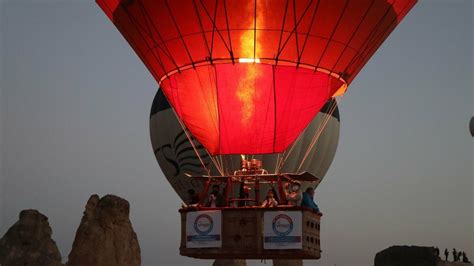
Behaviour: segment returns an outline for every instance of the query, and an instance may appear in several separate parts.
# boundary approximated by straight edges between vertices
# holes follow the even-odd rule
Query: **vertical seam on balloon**
[[[230,54],[233,65],[235,63],[234,60],[234,56],[233,52],[232,43],[230,32],[229,22],[227,13],[227,9],[226,0],[223,0],[224,5],[224,9],[226,21],[226,23],[228,35],[230,50]]]
[[[364,14],[361,20],[352,34],[348,41],[345,43],[344,48],[340,54],[338,58],[334,64],[330,71],[330,73],[333,73],[334,69],[337,65],[345,52],[347,49],[347,48],[356,34],[359,30],[360,27],[364,21],[372,7],[374,6],[375,0],[372,0],[371,4],[370,5]]]
[[[381,17],[377,23],[374,27],[369,34],[369,35],[365,40],[363,44],[361,45],[359,50],[355,50],[357,54],[353,56],[351,60],[343,71],[343,73],[346,73],[347,71],[361,55],[362,52],[361,51],[365,49],[366,45],[367,46],[370,39],[373,38],[372,36],[378,28],[379,26],[384,20],[389,13],[389,12],[392,8],[393,7],[389,6],[382,17]]]
[[[279,53],[281,45],[281,40],[282,42],[283,35],[286,19],[286,18],[288,7],[289,0],[287,0],[286,3],[284,15],[282,23],[282,25],[280,33],[279,44],[278,48],[277,53],[275,56],[275,65],[278,65],[278,60],[280,53]]]
[[[273,152],[275,152],[276,138],[277,119],[277,102],[276,87],[275,74],[275,70],[276,66],[272,66],[273,84],[274,103],[274,125],[273,144]]]
[[[165,44],[164,40],[161,36],[158,30],[155,28],[153,23],[148,15],[144,6],[142,2],[139,2],[140,11],[145,21],[145,25],[146,29],[141,29],[146,33],[148,33],[149,37],[152,41],[154,45],[154,46],[149,49],[151,50],[155,50],[152,48],[158,48],[162,50],[163,52],[177,68],[179,68],[172,57],[170,52]],[[150,23],[151,23],[153,27],[161,41],[161,43],[162,44],[158,43],[153,36],[153,35],[152,31],[150,27]],[[138,22],[139,21],[134,20],[137,25],[140,26]],[[160,46],[162,45],[166,47],[164,49]],[[127,10],[127,14],[129,14],[128,12]],[[146,42],[145,38],[144,41]]]
[[[212,57],[214,46],[214,42],[215,30],[217,27],[217,25],[215,25],[215,20],[216,20],[218,4],[218,0],[215,1],[215,6],[213,22],[213,26],[211,38],[211,59]]]
[[[143,18],[144,17],[147,28],[149,28],[148,21],[150,21],[152,27],[157,34],[161,41],[163,46],[164,46],[164,50],[160,44],[156,43],[155,39],[154,39],[152,34],[151,29],[148,30],[150,35],[150,39],[153,41],[157,48],[161,49],[166,57],[173,63],[178,70],[178,72],[180,72],[179,68],[175,61],[171,55],[165,42],[158,30],[151,19],[150,18],[142,2],[138,1]],[[129,13],[126,9],[126,14],[130,17],[131,21],[133,17]],[[154,48],[152,48],[147,45],[152,52]],[[145,43],[147,43],[143,36],[142,37]],[[165,73],[168,77],[166,70]],[[135,23],[133,23],[136,27]]]
[[[137,24],[138,24],[133,18],[133,17],[128,11],[126,8],[122,7],[124,11],[124,12],[137,32],[138,32],[138,34],[146,44],[147,48],[151,51],[153,56],[158,62],[166,75],[167,75],[166,70],[158,53],[158,58],[157,56],[153,51],[153,50],[150,46],[146,40],[140,32],[140,31]],[[125,34],[129,34],[128,33],[124,28],[123,31]],[[142,57],[146,58],[145,52],[142,52],[144,56]],[[138,45],[135,44],[135,47],[137,47],[139,51],[140,50],[138,46]],[[129,39],[132,40],[131,35]],[[145,59],[145,61],[149,61],[146,59]],[[149,65],[150,65],[150,63],[146,64]],[[131,41],[134,43],[136,42]],[[116,24],[119,25],[121,24]]]
[[[219,103],[218,86],[218,82],[217,71],[216,66],[212,65],[211,64],[212,71],[208,71],[209,83],[210,84],[216,83],[215,84],[215,90],[212,95],[216,104],[217,105],[210,108],[214,108],[216,110],[217,118],[217,127],[215,127],[216,132],[218,132],[220,139],[220,114]],[[211,76],[211,72],[215,73],[214,74],[214,76]]]
[[[291,81],[291,85],[290,85],[286,87],[287,91],[293,90],[295,86],[295,73],[292,73]],[[291,96],[291,101],[293,100],[293,96],[291,93],[290,96],[286,95],[288,97],[285,97],[284,108],[283,106],[282,110],[287,110],[288,103],[290,102],[289,99]],[[282,139],[286,139],[287,132],[288,130],[288,123],[286,123],[286,125],[287,127],[283,129],[280,131],[280,135]],[[282,120],[282,118],[280,117],[281,119],[279,120]],[[296,115],[295,116],[296,118]]]
[[[171,18],[180,38],[185,49],[193,67],[194,69],[195,67],[195,65],[192,57],[184,39],[180,30],[178,26],[174,16],[168,3],[168,0],[165,0],[165,4],[167,8],[167,10]]]
[[[210,51],[209,45],[205,34],[205,32],[202,23],[202,22],[198,9],[196,2],[196,0],[193,0],[193,4],[196,15],[196,16],[198,19],[199,24],[201,31],[204,43],[209,55],[209,59],[212,65],[211,49]]]
[[[199,88],[200,88],[203,95],[205,95],[202,82],[201,80],[201,76],[200,76],[197,71],[196,74],[198,78],[199,84]],[[219,117],[217,117],[217,121],[213,121],[214,130],[218,133],[220,131],[219,124]],[[205,104],[209,112],[212,113],[213,108],[216,112],[218,112],[218,108],[216,111],[215,106],[210,106],[208,102],[206,100]],[[207,70],[209,80],[209,84],[213,84],[210,74],[211,71]],[[215,98],[215,99],[216,104],[218,99],[215,97],[215,93],[212,93],[213,98]],[[216,91],[217,89],[217,78],[215,77],[216,82],[215,81],[216,87]],[[214,69],[215,67],[212,65],[210,66]],[[216,77],[217,73],[215,73],[215,75]],[[212,92],[212,87],[211,90]]]
[[[371,53],[367,52],[375,49],[375,50],[382,45],[381,41],[380,43],[378,42],[386,36],[386,35],[390,33],[390,29],[395,25],[398,20],[398,15],[396,12],[394,18],[386,28],[379,33],[370,44],[369,49],[365,50],[365,52],[361,54],[361,55],[358,60],[357,63],[366,61],[369,59],[366,57],[370,57]],[[401,13],[409,7],[411,2],[406,2],[402,12]]]
[[[213,26],[213,35],[214,33],[214,29],[216,33],[217,32],[218,35],[221,39],[225,47],[229,52],[231,51],[228,46],[216,25],[215,20],[216,19],[213,19],[209,13],[209,12],[205,6],[203,2],[203,0],[200,0],[200,2],[208,18],[211,22]],[[217,5],[216,6],[216,13],[217,11]],[[216,5],[217,3],[217,1],[218,0],[216,0]]]
[[[161,58],[159,53],[155,55],[156,51],[156,50],[151,47],[142,35],[138,29],[137,25],[135,24],[138,24],[138,21],[134,20],[131,15],[127,12],[126,13],[132,23],[136,28],[139,33],[140,36],[146,44],[146,45],[148,49],[152,54],[158,62],[166,76],[168,76],[168,74],[163,64],[163,60]],[[143,29],[142,30],[146,32],[148,31],[149,36],[150,34],[150,39],[152,39],[154,44],[155,45],[161,49],[162,49],[155,41],[153,38],[151,31],[148,24],[148,20],[142,12],[142,16],[143,16],[145,21],[145,25],[147,28],[147,30]],[[171,56],[165,54],[168,58]]]
[[[269,104],[270,106],[271,101],[271,97],[267,97],[269,98],[268,101],[267,105],[266,110],[265,120],[263,124],[263,131],[261,132],[265,132],[266,127],[268,119],[268,115],[270,111]],[[264,134],[261,139],[260,147],[259,150],[262,151],[262,149],[265,138]],[[274,79],[273,80],[272,85],[275,82]],[[273,69],[272,72],[272,74],[274,77],[273,73]],[[274,91],[273,89],[273,93],[274,95]],[[274,97],[275,99],[275,96]],[[273,153],[273,150],[272,151]]]
[[[297,71],[293,71],[291,80],[292,80],[291,84],[293,84],[289,87],[289,91],[291,90],[295,90],[297,81]],[[287,96],[287,101],[285,101],[285,106],[284,110],[286,110],[289,108],[287,107],[290,103],[290,107],[294,102],[295,98],[295,93],[291,93],[290,96],[291,97],[288,97]],[[284,134],[284,139],[288,139],[289,129],[287,123],[286,127],[287,126],[283,131],[285,135]],[[291,118],[295,118],[299,120],[302,109],[300,108],[298,108],[298,114]],[[288,98],[290,98],[289,101]],[[286,140],[285,143],[286,145]]]
[[[297,23],[295,23],[295,27],[291,30],[289,35],[286,39],[281,48],[279,47],[279,48],[277,52],[277,58],[278,58],[284,49],[286,45],[289,41],[294,33],[296,33],[297,29],[297,28],[303,19],[306,13],[311,5],[313,0],[311,0],[309,4],[307,5],[300,18],[299,18]],[[296,7],[294,4],[295,14],[295,21],[296,19]],[[296,3],[295,1],[294,3]]]
[[[257,18],[257,0],[254,0],[254,32],[254,42],[253,57],[254,59],[256,58],[256,54],[257,36],[256,28]],[[254,61],[255,64],[255,60]]]
[[[138,23],[133,19],[131,15],[126,8],[120,6],[123,10],[126,15],[126,16],[134,27],[140,37],[144,42],[149,50],[151,50],[151,48],[148,44],[145,39],[142,35],[141,31],[140,31]],[[124,28],[121,27],[121,24],[117,23],[116,26],[126,35],[127,35],[130,37],[126,40],[130,39],[131,40],[133,40],[133,39]],[[136,43],[134,41],[130,41],[133,43],[132,45]],[[162,67],[164,72],[166,72],[164,67]],[[142,29],[142,31],[147,31],[143,29]],[[137,49],[140,51],[141,53],[141,49]]]
[[[318,0],[317,4],[316,5],[315,10],[312,17],[310,26],[309,27],[306,35],[305,40],[303,44],[301,52],[298,58],[297,64],[297,68],[299,66],[304,50],[306,46],[307,40],[309,36],[316,17],[316,16],[321,0]]]
[[[330,38],[329,38],[323,51],[317,62],[316,67],[317,68],[321,62],[321,61],[325,55],[326,52],[334,36],[334,35],[338,28],[338,26],[347,8],[348,4],[348,0],[346,0],[345,3],[344,7],[338,19],[334,28],[331,33]],[[315,69],[314,71],[316,72],[317,70]]]
[[[221,117],[220,110],[219,91],[218,76],[216,67],[213,67],[215,75],[216,91],[216,102],[218,109],[217,108],[218,124],[218,130],[217,132],[219,136],[219,153],[221,153],[222,144],[221,143],[222,139],[221,128]],[[229,145],[228,140],[226,137],[227,143],[227,145]],[[225,125],[225,121],[223,121],[224,127]]]
[[[298,59],[299,57],[299,45],[298,41],[297,28],[299,23],[297,23],[296,15],[296,0],[293,0],[294,19],[295,29],[294,31],[296,44],[296,52]],[[304,12],[301,18],[301,21],[304,16],[305,12]],[[308,7],[309,9],[309,6],[312,4],[309,4]],[[309,2],[312,3],[312,0]]]

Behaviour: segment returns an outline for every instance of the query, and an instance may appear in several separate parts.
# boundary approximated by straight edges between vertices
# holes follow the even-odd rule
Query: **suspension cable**
[[[199,159],[202,166],[206,171],[208,174],[209,176],[210,174],[210,170],[206,165],[203,160],[200,154],[197,149],[195,144],[191,136],[186,127],[182,121],[176,113],[176,111],[172,108],[173,111],[176,117],[186,136],[194,150],[194,151]],[[220,167],[216,162],[214,158],[211,154],[208,153],[207,149],[204,149],[211,159],[214,165],[221,175],[223,175],[222,169]]]
[[[280,157],[282,153],[278,153],[276,162],[275,167],[275,174],[279,174],[279,165]]]
[[[309,155],[311,151],[319,139],[328,122],[333,111],[336,105],[331,103],[330,109],[328,115],[324,117],[323,121],[315,132],[315,133],[312,138],[310,143],[307,148],[303,158],[300,163],[296,172],[299,172]]]
[[[302,137],[303,133],[298,136],[298,137],[292,145],[289,151],[287,153],[285,150],[284,156],[281,161],[279,167],[279,171],[282,169],[287,160],[290,156],[296,146],[296,145],[300,139]],[[315,135],[313,135],[310,143],[312,143],[314,138],[321,129],[321,125],[325,124],[326,119],[328,119],[328,116],[325,116],[322,122],[318,124],[318,126],[315,132],[316,132]],[[331,105],[332,107],[332,102]],[[330,108],[331,110],[331,107]]]
[[[330,105],[329,110],[327,114],[323,119],[323,121],[319,124],[317,129],[311,140],[310,144],[306,150],[305,154],[297,170],[298,173],[308,157],[310,153],[312,148],[314,147],[325,128],[334,111],[336,110],[337,106],[337,102],[335,99]],[[277,173],[283,168],[287,160],[290,156],[296,146],[296,144],[299,140],[303,134],[300,134],[290,148],[290,150],[284,152],[281,159],[277,164],[278,164]],[[342,96],[339,96],[338,99],[342,99]]]
[[[318,141],[331,117],[337,107],[337,102],[335,99],[334,102],[331,104],[330,109],[328,113],[323,122],[322,126],[319,131],[317,131],[315,135],[314,135],[310,144],[307,149],[303,158],[300,163],[299,168],[298,166],[297,172],[299,172],[304,164],[310,153],[313,148]]]

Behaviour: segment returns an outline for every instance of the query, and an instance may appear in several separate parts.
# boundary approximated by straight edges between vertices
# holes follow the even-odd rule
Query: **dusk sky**
[[[151,104],[157,88],[157,83],[119,32],[93,1],[79,0],[0,0],[0,237],[17,220],[20,210],[34,208],[48,216],[53,230],[53,237],[66,261],[87,200],[91,194],[117,194],[131,203],[131,220],[140,242],[143,265],[210,265],[211,261],[195,260],[179,256],[180,220],[178,212],[181,202],[164,177],[155,159],[150,142],[148,121]],[[473,182],[474,140],[468,131],[468,121],[474,113],[473,76],[473,0],[421,0],[383,44],[351,85],[339,105],[341,118],[340,141],[334,162],[316,193],[316,199],[324,215],[321,224],[322,259],[305,265],[338,265],[359,266],[372,265],[375,253],[392,245],[418,245],[463,250],[474,260],[474,186]],[[253,261],[248,265],[261,265],[259,261]]]

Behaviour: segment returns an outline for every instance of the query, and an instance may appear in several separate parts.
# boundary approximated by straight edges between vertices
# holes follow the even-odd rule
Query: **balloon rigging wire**
[[[335,100],[331,102],[331,103],[327,114],[321,123],[320,122],[316,131],[311,140],[310,144],[306,150],[305,154],[297,170],[298,173],[308,157],[312,149],[319,139],[329,120],[337,107],[337,101]],[[283,158],[279,161],[277,161],[277,167],[276,173],[278,174],[281,170],[290,156],[296,146],[296,144],[299,140],[303,134],[300,134],[296,140],[295,140],[290,148],[290,150],[286,151],[282,154]],[[342,98],[342,95],[338,97],[338,98]]]
[[[218,157],[214,156],[213,156],[205,149],[212,161],[215,167],[221,175],[225,175],[224,174],[223,166],[219,163]],[[200,87],[202,93],[204,94],[203,89],[202,77],[200,76],[198,72],[196,72],[199,83],[199,89]],[[209,81],[212,85],[212,81],[217,79],[216,78],[216,77],[211,75],[211,71],[209,71],[208,74]],[[211,112],[212,114],[212,107],[207,103],[206,102],[206,106],[210,114]],[[185,126],[179,118],[177,115],[179,121],[183,128],[184,130]],[[214,123],[212,124],[216,125],[219,121],[213,121]],[[210,173],[210,171],[206,166],[206,170]],[[213,93],[212,97],[217,97]],[[218,99],[214,98],[215,102]],[[215,127],[216,131],[219,129]],[[218,91],[216,87],[216,92]]]
[[[296,146],[296,143],[299,141],[303,134],[300,134],[293,143],[288,151],[286,150],[282,153],[282,157],[278,163],[278,169],[276,172],[277,174],[280,173],[280,172],[289,156],[292,152]]]
[[[191,136],[186,127],[179,117],[176,113],[174,109],[172,108],[173,111],[178,121],[191,145],[199,160],[203,168],[203,170],[204,168],[209,176],[210,174],[210,170],[206,165],[203,160],[200,154],[197,149],[195,144]],[[219,166],[216,162],[214,158],[208,153],[207,149],[204,149],[211,159],[211,160],[214,164],[216,168],[223,176],[222,171]]]
[[[331,118],[332,114],[333,114],[337,107],[337,103],[335,99],[330,105],[330,109],[324,120],[322,125],[320,128],[313,137],[311,142],[307,150],[306,151],[304,156],[300,163],[299,168],[298,166],[297,172],[299,172],[304,164],[310,153],[313,148],[318,141],[323,132],[327,125],[327,124]]]
[[[280,173],[281,169],[288,158],[288,155],[293,151],[296,146],[295,143],[297,143],[303,135],[301,131],[301,134],[299,134],[292,144],[289,151],[287,153],[286,149],[283,153],[283,157],[281,161],[277,163],[279,163],[278,167],[277,174]],[[292,78],[292,89],[295,89],[295,82],[296,76],[295,78],[295,73],[293,73]],[[301,108],[299,111],[298,118],[301,113]],[[275,133],[276,135],[276,132]]]
[[[324,122],[324,123],[320,129],[317,134],[312,141],[305,157],[301,163],[298,169],[299,172],[305,161],[309,155],[310,151],[311,148],[312,150],[318,141],[319,141],[320,137],[325,129],[326,129],[328,123],[337,107],[337,102],[334,100],[331,104],[329,111]]]
[[[220,162],[221,168],[223,172],[224,176],[226,174],[225,169],[224,161],[223,160],[223,156],[221,155],[218,156]]]

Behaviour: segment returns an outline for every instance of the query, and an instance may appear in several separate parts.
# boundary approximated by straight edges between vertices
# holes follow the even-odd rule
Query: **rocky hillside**
[[[98,195],[94,195],[88,200],[81,223],[77,231],[71,252],[69,256],[68,266],[95,265],[122,266],[139,266],[141,263],[140,250],[138,241],[129,219],[129,211],[130,209],[128,201],[113,195],[108,195],[99,199]]]
[[[406,246],[392,246],[377,253],[375,257],[374,265],[377,266],[472,266],[471,263],[454,262],[450,262],[442,261],[440,257],[436,253],[435,247]]]
[[[52,230],[48,222],[48,218],[36,210],[25,210],[20,213],[19,221],[14,224],[0,240],[0,265],[5,266],[109,266],[139,266],[141,262],[140,249],[136,235],[129,219],[129,213],[130,207],[127,201],[117,196],[109,195],[100,198],[96,195],[92,195],[88,201],[69,256],[69,260],[65,265],[61,263],[61,256],[55,242],[51,238]]]
[[[36,210],[24,210],[20,212],[19,219],[7,232],[0,240],[0,265],[8,266],[13,265],[34,266],[38,265],[51,266],[61,266],[61,256],[54,240],[52,240],[52,230],[49,224],[47,217]]]

